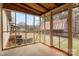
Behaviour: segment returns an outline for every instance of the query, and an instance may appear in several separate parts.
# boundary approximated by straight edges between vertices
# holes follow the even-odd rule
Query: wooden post
[[[33,17],[33,35],[34,43],[36,43],[35,34],[35,14]]]
[[[3,31],[2,26],[2,3],[0,3],[0,51],[2,51],[3,45],[3,40],[2,42],[3,36],[3,34],[2,29]]]
[[[15,28],[15,48],[16,46],[16,34],[17,36],[16,26]],[[15,27],[16,25],[16,11],[15,13]]]
[[[68,9],[68,20],[67,18],[68,26],[68,51],[69,55],[72,55],[72,4],[69,4]]]
[[[52,12],[51,10],[50,19],[50,46],[53,46],[53,37],[52,39],[53,33],[52,34],[53,29],[53,20],[52,16],[53,18]]]
[[[46,37],[45,33],[46,29],[45,24],[46,20],[46,16],[44,15],[44,44],[46,44],[46,38],[45,37]]]
[[[39,28],[40,28],[39,30],[40,34],[39,39],[39,43],[41,43],[41,17],[40,18],[40,24]]]
[[[27,40],[27,26],[26,28],[27,24],[27,14],[25,14],[25,40]],[[25,44],[27,44],[26,42]]]

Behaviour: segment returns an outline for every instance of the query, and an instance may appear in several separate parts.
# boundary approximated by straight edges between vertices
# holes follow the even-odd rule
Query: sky
[[[24,22],[25,24],[25,14],[24,13],[16,12],[16,24],[21,23],[19,22]],[[33,19],[34,21],[33,16],[34,15],[27,14],[27,19],[26,17],[27,21],[27,25],[33,25]],[[35,16],[35,25],[39,25],[40,20],[38,16]],[[12,17],[15,18],[15,12],[12,12]]]

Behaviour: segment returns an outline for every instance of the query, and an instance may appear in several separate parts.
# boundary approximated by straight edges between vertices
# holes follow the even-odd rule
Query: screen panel
[[[75,8],[73,8],[72,11],[72,31],[73,37],[72,35],[73,39],[73,55],[77,55],[78,57],[79,53],[79,46],[78,48],[79,44],[79,7]]]
[[[22,45],[23,45],[25,40],[26,40],[25,37],[25,14],[24,13],[16,12],[16,44],[17,46]]]
[[[45,17],[45,44],[49,45],[50,47],[50,16],[49,15]]]
[[[33,16],[28,14],[27,17],[27,24],[26,22],[27,28],[27,44],[35,43],[34,42],[34,21]]]
[[[10,48],[15,47],[15,27],[14,29],[15,23],[15,12],[13,11],[8,10],[4,9],[3,9],[2,13],[4,14],[2,14],[3,18],[3,41],[2,39],[3,43],[3,49],[7,49]]]
[[[58,48],[67,52],[68,52],[68,25],[67,20],[68,12],[67,11],[63,11],[63,12],[53,15],[53,36],[54,34],[53,39],[53,45]]]
[[[39,16],[35,16],[35,18],[34,22],[35,20],[34,24],[35,22],[34,27],[34,32],[35,38],[35,42],[39,42],[40,38],[40,17]]]

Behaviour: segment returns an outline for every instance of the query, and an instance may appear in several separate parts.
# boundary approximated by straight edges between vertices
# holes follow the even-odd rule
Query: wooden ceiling
[[[22,12],[32,14],[41,16],[42,14],[46,13],[51,10],[56,8],[62,5],[64,5],[64,3],[4,3],[3,6],[3,8],[5,8],[13,10]]]

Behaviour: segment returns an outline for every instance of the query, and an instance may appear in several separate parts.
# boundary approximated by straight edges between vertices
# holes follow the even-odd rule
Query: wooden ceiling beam
[[[53,9],[51,9],[41,14],[42,15],[46,13],[47,13]]]
[[[3,8],[11,10],[17,11],[30,14],[38,15],[39,16],[41,14],[37,14],[25,9],[19,6],[12,3],[11,4],[9,3],[5,3],[4,5],[3,3]]]
[[[39,3],[35,3],[46,10],[50,10],[49,9]]]
[[[54,3],[55,5],[60,6],[64,4],[65,3]]]
[[[16,4],[15,5],[27,11],[28,9],[24,7],[27,7],[23,5],[22,5],[18,3]],[[39,15],[41,14],[37,14],[37,13],[30,10],[28,11],[33,12],[31,13]]]
[[[23,5],[20,3],[15,4],[18,5],[25,9],[37,14],[42,14],[38,12],[36,12],[36,11],[29,8],[24,5]]]
[[[52,9],[49,10],[41,14],[42,15],[52,10]],[[54,9],[62,5],[64,5],[64,3],[62,3],[62,4],[54,8]],[[56,4],[56,3],[55,2],[55,4]]]
[[[23,3],[21,4],[27,7],[36,11],[40,13],[43,13],[41,11],[37,10],[32,7],[31,7],[28,5]]]

